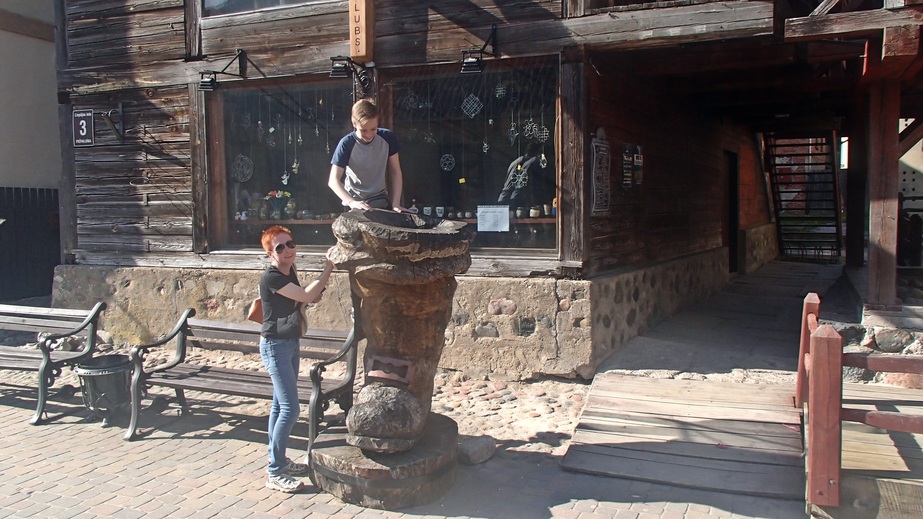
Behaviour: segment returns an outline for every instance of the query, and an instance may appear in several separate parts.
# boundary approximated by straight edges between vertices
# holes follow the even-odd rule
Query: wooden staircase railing
[[[843,353],[843,339],[831,325],[819,325],[820,298],[814,293],[809,293],[804,300],[795,404],[804,410],[807,485],[806,500],[813,505],[840,507],[841,456],[842,446],[842,421],[857,422],[888,430],[913,433],[923,433],[923,416],[910,416],[897,412],[878,411],[844,408],[842,394],[842,366],[851,366],[879,372],[923,373],[923,358],[918,356],[871,353]]]

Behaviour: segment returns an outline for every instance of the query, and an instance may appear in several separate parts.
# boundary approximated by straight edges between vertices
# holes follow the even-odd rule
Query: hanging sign
[[[374,20],[374,0],[349,0],[350,32],[350,56],[353,60],[361,63],[365,63],[373,60]]]
[[[95,142],[94,137],[94,113],[92,109],[73,109],[73,143],[75,147],[79,147],[94,146]]]

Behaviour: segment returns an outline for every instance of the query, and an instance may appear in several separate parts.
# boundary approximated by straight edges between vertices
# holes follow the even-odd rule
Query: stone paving
[[[488,518],[492,519],[563,518],[571,519],[734,518],[803,518],[804,503],[698,491],[670,486],[565,472],[559,465],[589,385],[565,381],[506,383],[466,380],[454,374],[438,374],[433,410],[455,418],[463,435],[491,434],[498,442],[494,457],[479,465],[459,467],[456,483],[447,494],[428,504],[398,511],[368,509],[346,503],[309,485],[301,494],[291,495],[265,490],[265,403],[189,392],[194,414],[178,418],[174,410],[144,417],[147,435],[133,443],[122,440],[124,422],[104,427],[83,407],[79,396],[65,402],[53,397],[49,407],[50,422],[36,427],[28,424],[34,405],[34,385],[21,373],[0,371],[0,517],[231,518],[293,517],[366,518]],[[302,422],[295,431],[288,454],[296,459],[305,453],[307,427]]]

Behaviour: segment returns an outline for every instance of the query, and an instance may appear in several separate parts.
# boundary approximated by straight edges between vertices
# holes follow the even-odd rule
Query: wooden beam
[[[869,183],[869,197],[868,304],[875,306],[891,306],[900,304],[896,294],[897,271],[896,262],[898,206],[898,131],[900,104],[900,83],[895,80],[883,80],[873,84],[869,90],[868,179]]]
[[[811,16],[796,18],[790,18],[785,21],[784,36],[785,41],[800,41],[826,39],[836,37],[847,37],[873,34],[890,27],[897,27],[907,25],[923,25],[923,10],[918,6],[910,6],[891,10],[881,9],[844,13],[828,14],[824,16]]]
[[[0,31],[4,31],[42,40],[52,42],[54,41],[54,25],[49,23],[31,18],[0,8]]]
[[[898,156],[901,157],[906,154],[909,150],[923,139],[923,119],[917,118],[911,124],[901,131],[899,137]]]
[[[825,0],[820,4],[815,9],[809,16],[820,16],[827,15],[841,0]]]

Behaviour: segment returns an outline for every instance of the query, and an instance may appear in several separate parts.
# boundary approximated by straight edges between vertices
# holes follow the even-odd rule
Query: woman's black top
[[[295,267],[292,266],[288,275],[284,274],[271,264],[260,277],[259,292],[262,300],[263,316],[261,335],[268,339],[283,339],[298,338],[301,333],[301,315],[299,309],[301,303],[278,294],[279,290],[290,283],[300,286]]]

